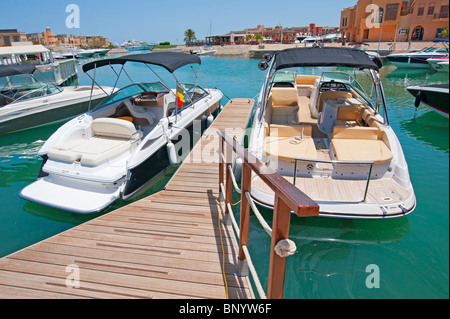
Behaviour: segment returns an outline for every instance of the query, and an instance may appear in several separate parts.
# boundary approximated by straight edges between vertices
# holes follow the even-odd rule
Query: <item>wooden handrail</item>
[[[319,211],[317,203],[310,198],[296,187],[271,168],[264,163],[241,145],[234,139],[228,136],[222,131],[217,132],[222,139],[221,145],[223,148],[223,141],[227,144],[231,146],[236,155],[242,159],[251,169],[254,172],[270,187],[273,192],[281,198],[296,215],[300,217],[317,216]],[[220,163],[224,162],[223,161],[222,157],[220,157]]]
[[[241,182],[241,205],[239,234],[239,259],[240,263],[239,267],[241,271],[246,267],[242,266],[246,259],[243,246],[248,247],[249,243],[250,203],[247,194],[251,194],[251,187],[252,171],[256,174],[271,188],[275,195],[275,200],[272,230],[272,237],[270,255],[267,298],[272,299],[283,299],[286,263],[286,257],[282,257],[275,253],[275,247],[282,240],[289,238],[289,234],[291,211],[300,217],[319,216],[319,208],[318,204],[275,171],[260,160],[236,141],[236,139],[231,138],[221,131],[217,131],[220,137],[219,150],[219,189],[222,189],[225,175],[226,182],[225,199],[225,206],[228,207],[231,201],[232,183],[230,168],[232,160],[232,152],[229,152],[224,156],[225,143],[230,146],[237,156],[243,160]],[[230,213],[227,208],[226,214]],[[246,274],[245,269],[242,273]]]

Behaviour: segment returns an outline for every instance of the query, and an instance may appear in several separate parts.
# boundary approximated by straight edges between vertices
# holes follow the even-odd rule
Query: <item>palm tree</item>
[[[449,37],[449,27],[447,27],[443,29],[441,33],[439,33],[440,38],[444,38],[448,39]]]
[[[184,34],[185,36],[184,40],[186,44],[190,44],[194,41],[196,40],[195,33],[196,32],[191,29],[187,29]]]

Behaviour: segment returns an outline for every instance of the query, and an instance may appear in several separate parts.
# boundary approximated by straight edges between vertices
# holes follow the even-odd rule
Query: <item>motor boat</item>
[[[213,54],[217,52],[218,51],[211,48],[213,47],[204,47],[206,48],[201,48],[197,50],[191,50],[190,54],[195,54],[201,56],[213,55]]]
[[[146,51],[151,50],[154,46],[155,45],[144,42],[135,40],[131,40],[117,45],[119,48],[123,48],[131,52],[136,51]]]
[[[188,155],[194,133],[204,129],[213,121],[224,93],[217,89],[205,89],[198,85],[198,78],[201,73],[199,56],[174,52],[158,52],[154,53],[127,55],[122,57],[94,61],[83,65],[83,71],[89,75],[89,71],[93,70],[95,84],[95,72],[101,67],[110,66],[117,77],[116,84],[123,72],[131,80],[124,68],[127,63],[145,65],[157,79],[156,81],[133,83],[124,87],[105,99],[94,109],[66,123],[53,134],[37,153],[43,158],[40,178],[19,193],[22,198],[45,205],[79,213],[90,213],[102,211],[120,198],[127,200],[137,196],[170,167],[178,164],[183,157]],[[190,65],[195,76],[195,84],[180,83],[174,74],[177,69]],[[172,89],[156,71],[168,71],[176,81],[176,88]],[[121,66],[120,70],[113,69]]]
[[[319,204],[321,217],[361,219],[379,219],[401,217],[410,213],[416,208],[416,199],[409,175],[408,166],[399,141],[388,120],[386,101],[377,65],[362,51],[354,49],[325,47],[327,48],[296,48],[279,51],[273,57],[267,54],[258,66],[263,70],[268,69],[266,79],[258,98],[249,145],[251,152]],[[274,192],[256,175],[252,175],[251,197],[260,205],[273,210],[274,204]],[[286,81],[288,72],[295,81]]]
[[[355,49],[361,50],[362,51],[366,53],[377,65],[380,69],[382,68],[383,64],[380,54],[378,52],[366,50],[367,49],[363,47],[365,46],[369,46],[369,44],[364,42],[352,42],[347,44],[349,45],[347,46],[351,46]]]
[[[426,61],[429,59],[443,58],[448,57],[449,53],[448,46],[448,39],[434,40],[433,42],[438,42],[443,44],[443,48],[432,47],[428,47],[416,52],[401,53],[391,54],[386,57],[390,63],[394,65],[398,68],[429,68],[432,66]]]
[[[449,65],[449,57],[447,56],[448,57],[438,58],[433,58],[427,59],[427,63],[429,63],[434,70],[438,72],[449,72],[448,63]]]
[[[433,85],[413,86],[407,87],[407,91],[410,93],[416,98],[415,102],[415,106],[419,107],[420,103],[422,102],[427,105],[430,109],[447,118],[449,118],[449,84],[437,84]]]
[[[0,65],[0,77],[1,83],[7,83],[0,90],[0,134],[10,133],[35,127],[70,119],[87,111],[91,107],[95,106],[110,93],[112,88],[104,88],[85,86],[59,87],[49,83],[37,81],[33,76],[36,67],[32,64],[25,64],[23,65]]]

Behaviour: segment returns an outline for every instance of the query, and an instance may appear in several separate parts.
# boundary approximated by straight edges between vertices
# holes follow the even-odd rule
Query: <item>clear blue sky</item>
[[[210,25],[213,35],[225,34],[232,30],[238,30],[255,27],[260,23],[268,27],[279,25],[284,27],[305,26],[312,22],[319,26],[339,26],[340,18],[340,12],[343,8],[357,4],[357,0],[280,0],[276,1],[262,0],[154,0],[0,0],[0,29],[18,29],[21,33],[43,32],[48,25],[55,34],[99,35],[109,38],[113,43],[133,39],[152,42],[170,41],[172,43],[182,43],[184,36],[184,31],[189,28],[194,30],[198,39],[203,39],[210,33]],[[67,4],[77,4],[80,9],[80,29],[70,29],[66,27],[66,19],[69,14],[65,11]]]

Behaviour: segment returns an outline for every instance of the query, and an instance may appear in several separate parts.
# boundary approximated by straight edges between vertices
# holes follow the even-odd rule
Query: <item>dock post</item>
[[[286,261],[287,261],[286,257],[280,257],[275,251],[275,247],[279,241],[289,238],[289,234],[291,211],[289,207],[276,194],[272,228],[273,232],[272,235],[270,257],[267,296],[270,299],[282,299],[284,292]]]
[[[242,166],[241,189],[241,203],[240,220],[239,255],[239,264],[240,276],[248,276],[248,268],[246,259],[245,254],[243,250],[243,245],[248,247],[249,243],[249,235],[250,213],[250,204],[245,194],[251,190],[251,175],[252,171],[249,165],[245,161]]]

